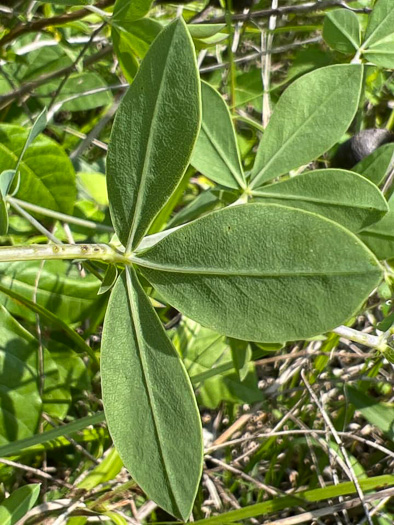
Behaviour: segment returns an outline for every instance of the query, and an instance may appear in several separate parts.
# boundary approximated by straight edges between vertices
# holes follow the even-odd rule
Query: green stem
[[[230,94],[230,106],[232,113],[235,113],[236,106],[235,93],[236,84],[235,79],[235,72],[236,74],[235,66],[233,50],[232,49],[234,37],[234,31],[232,23],[232,16],[231,12],[232,4],[232,0],[227,0],[226,5],[226,10],[225,15],[227,28],[229,35],[229,44],[228,48],[229,60]]]
[[[340,326],[331,331],[345,338],[358,343],[375,349],[380,351],[384,353],[389,348],[385,337],[376,336],[362,332],[356,330],[346,326]]]
[[[113,228],[109,226],[101,224],[88,220],[82,219],[49,209],[36,205],[17,199],[13,197],[7,196],[7,199],[11,205],[14,204],[18,205],[22,208],[30,211],[36,213],[59,220],[60,221],[95,230],[104,232],[113,233]]]
[[[0,262],[6,262],[57,259],[98,260],[116,264],[130,264],[130,259],[110,245],[101,243],[102,244],[75,244],[51,245],[47,244],[43,245],[15,246],[6,246],[0,247]]]

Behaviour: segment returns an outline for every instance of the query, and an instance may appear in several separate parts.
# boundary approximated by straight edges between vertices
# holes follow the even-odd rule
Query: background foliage
[[[51,2],[0,0],[0,242],[2,246],[45,244],[55,238],[65,243],[109,243],[115,229],[124,245],[134,249],[146,234],[156,234],[198,218],[197,222],[166,237],[159,245],[137,254],[138,278],[133,269],[122,275],[108,300],[119,269],[99,262],[61,261],[0,263],[0,523],[50,523],[74,525],[103,521],[113,524],[172,521],[192,514],[194,521],[225,523],[246,520],[256,523],[357,523],[392,524],[394,517],[392,501],[394,447],[393,370],[390,355],[329,331],[356,311],[347,324],[365,334],[381,334],[391,330],[394,256],[393,143],[384,144],[347,171],[334,163],[339,145],[364,128],[394,129],[393,45],[394,7],[391,0],[305,3],[261,0],[252,6],[234,0],[228,7],[196,1],[186,5],[123,0],[58,0]],[[269,257],[267,267],[294,272],[266,289],[252,276],[246,288],[239,289],[236,276],[248,254],[248,272],[260,271],[262,242]],[[201,463],[195,450],[202,446],[195,400],[174,397],[171,388],[190,388],[165,334],[170,337],[190,378],[203,424],[204,468],[192,509]],[[316,266],[335,273],[351,268],[352,277],[340,280],[332,275],[319,284],[304,276],[306,253],[317,250]],[[149,389],[123,382],[129,371],[157,378],[153,416]],[[112,443],[103,414],[102,394],[119,438],[118,448],[133,477],[129,475]],[[228,236],[232,259],[215,244],[230,220],[245,229]],[[239,201],[249,176],[252,204],[206,215]],[[179,464],[175,473],[151,469],[160,453]],[[170,485],[168,499],[151,501],[137,483],[149,493]],[[218,296],[220,277],[207,278],[206,266],[227,272]],[[128,440],[139,445],[126,460],[122,447]],[[127,345],[134,339],[146,361],[138,360]],[[113,397],[111,384],[124,389],[121,406]],[[144,443],[134,421],[145,421],[144,435],[154,436]],[[179,15],[186,21],[190,37],[177,23],[169,25]],[[176,422],[170,420],[173,406],[183,407]],[[309,248],[306,241],[319,231],[319,242]],[[382,261],[383,272],[359,239]],[[140,115],[145,135],[129,116]],[[149,162],[141,165],[141,151],[150,151]],[[309,306],[303,324],[290,321],[302,317],[305,304]],[[148,350],[155,345],[161,349],[162,360]],[[104,365],[102,393],[99,363],[102,355]],[[292,246],[291,268],[286,267],[288,247]],[[168,125],[175,113],[183,126]],[[132,170],[141,173],[141,180],[129,180]],[[112,336],[120,331],[127,335],[122,342]],[[149,104],[137,95],[146,89]],[[150,108],[160,96],[160,103],[152,114]],[[113,138],[105,165],[111,129]],[[131,313],[124,315],[131,295]],[[352,481],[359,480],[358,497]],[[12,181],[16,169],[21,179]]]

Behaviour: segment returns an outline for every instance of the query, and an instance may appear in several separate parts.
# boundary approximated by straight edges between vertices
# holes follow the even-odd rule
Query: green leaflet
[[[388,206],[384,197],[377,187],[362,176],[349,171],[337,169],[327,169],[307,172],[282,182],[265,186],[253,193],[265,203],[276,203],[313,212],[326,217],[341,224],[350,230],[356,232],[380,220],[388,210]]]
[[[272,204],[249,204],[227,208],[210,214],[176,230],[134,259],[143,274],[166,300],[176,308],[198,322],[228,336],[251,341],[279,342],[310,337],[332,329],[345,321],[356,312],[381,279],[382,271],[373,254],[347,230],[333,222],[311,213]]]
[[[394,430],[393,426],[394,418],[394,405],[392,404],[380,402],[375,398],[364,393],[361,389],[355,388],[351,386],[347,386],[346,389],[348,399],[370,424],[374,425],[387,435],[394,442]]]
[[[40,484],[29,484],[21,487],[12,493],[9,497],[4,500],[0,506],[0,523],[3,525],[14,525],[27,514],[28,511],[33,507],[37,500],[40,492]]]
[[[40,261],[21,261],[12,263],[0,263],[0,283],[2,288],[7,288],[25,297],[31,301],[35,295],[37,304],[49,310],[64,322],[70,324],[80,322],[94,311],[100,303],[97,294],[101,283],[97,278],[90,274],[82,278],[76,267],[68,262],[64,261],[47,261],[40,272]],[[10,312],[32,322],[36,320],[35,313],[17,301],[13,301],[0,293],[0,303],[7,307]],[[36,282],[38,273],[40,274],[38,286]]]
[[[151,7],[152,0],[117,0],[114,7],[113,18],[113,23],[114,25],[131,22],[138,20],[144,17],[149,11]]]
[[[151,44],[164,27],[156,20],[148,18],[144,18],[133,22],[123,21],[112,27],[111,34],[115,51],[120,64],[126,76],[129,80],[133,79],[138,69],[139,65],[137,57],[142,59],[146,54]]]
[[[39,394],[39,383],[37,375],[37,355],[38,341],[13,318],[4,307],[0,305],[0,402],[2,409],[0,413],[0,445],[10,442],[32,436],[37,430],[40,414],[43,409],[53,416],[63,418],[67,413],[71,399],[67,384],[62,384],[58,368],[47,349],[43,348],[45,378],[42,400]]]
[[[394,4],[392,0],[378,0],[375,5],[372,14],[370,15],[364,41],[362,45],[363,53],[366,59],[382,67],[390,68],[394,67],[394,34],[393,30],[394,24]]]
[[[54,141],[43,135],[39,135],[24,152],[26,143],[31,137],[33,128],[30,133],[20,126],[0,124],[0,171],[14,169],[18,164],[21,178],[20,185],[17,195],[19,199],[39,205],[45,203],[45,207],[68,214],[72,214],[76,195],[75,173],[71,162],[61,147]],[[22,161],[17,161],[23,151],[24,153]]]
[[[227,187],[236,189],[245,187],[245,181],[234,129],[228,107],[220,94],[207,83],[202,82],[201,95],[202,93],[202,120],[200,132],[193,153],[191,162],[194,167],[204,175],[214,181]]]
[[[361,30],[358,18],[354,12],[344,9],[337,9],[327,13],[324,20],[323,29],[323,38],[330,47],[342,53],[349,54],[354,54],[360,46],[361,40]]]
[[[357,110],[359,101],[362,82],[363,69],[361,65],[354,64],[350,65],[337,65],[321,68],[305,75],[298,79],[286,89],[276,106],[259,146],[251,177],[251,187],[256,188],[266,181],[278,176],[307,163],[326,151],[340,139],[349,126]]]
[[[169,340],[161,323],[137,279],[133,269],[129,267],[118,280],[112,292],[104,324],[101,359],[103,400],[108,426],[116,447],[125,465],[136,482],[156,503],[178,518],[186,520],[190,515],[202,470],[202,436],[199,414],[190,381],[178,354]]]
[[[359,235],[361,239],[380,260],[394,258],[394,193],[389,200],[389,211],[382,220],[374,224],[360,233]]]
[[[108,154],[107,171],[110,208],[116,233],[127,250],[134,249],[141,240],[156,216],[180,181],[188,163],[197,136],[200,123],[200,86],[192,41],[183,22],[180,18],[167,26],[155,40],[142,63],[139,72],[119,108],[114,124]]]
[[[62,110],[71,112],[78,111],[85,111],[113,103],[113,96],[109,90],[101,90],[106,88],[107,84],[101,76],[96,73],[88,72],[71,74],[62,88],[61,92],[56,99],[56,104],[65,101],[62,105]],[[49,104],[53,95],[58,85],[58,80],[55,79],[37,88],[37,93],[42,97],[43,103]]]
[[[382,182],[394,164],[394,143],[390,143],[382,146],[377,149],[358,163],[351,170],[362,175],[377,185]]]

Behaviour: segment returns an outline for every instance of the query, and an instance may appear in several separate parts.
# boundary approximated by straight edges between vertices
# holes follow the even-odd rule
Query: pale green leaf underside
[[[362,175],[368,179],[376,185],[380,184],[393,166],[394,162],[394,143],[389,143],[380,147],[362,160],[355,166],[351,170]]]
[[[202,120],[200,132],[193,153],[191,161],[192,165],[204,175],[214,181],[227,187],[236,189],[245,187],[244,175],[237,144],[234,129],[229,111],[227,105],[219,93],[208,84],[202,81]]]
[[[393,34],[394,20],[394,4],[392,0],[378,0],[375,5],[373,11],[370,15],[362,48],[367,50],[371,47],[376,45]]]
[[[356,14],[346,9],[338,9],[329,12],[326,14],[323,27],[323,38],[330,47],[340,52],[349,54],[353,53],[359,48],[361,41],[360,25]]]
[[[188,163],[197,136],[200,123],[200,86],[193,45],[184,23],[181,19],[168,25],[159,35],[153,43],[143,61],[135,79],[119,108],[114,122],[108,154],[107,171],[110,208],[115,230],[122,243],[129,249],[135,248],[143,237],[152,222],[180,181]]]
[[[127,269],[118,280],[112,292],[104,324],[101,362],[103,399],[108,426],[116,447],[126,467],[132,476],[150,498],[171,514],[184,520],[189,517],[196,493],[202,469],[202,440],[199,414],[189,379],[182,363],[132,269]]]
[[[360,233],[360,237],[362,240],[373,252],[380,260],[394,258],[394,196],[393,194],[389,200],[389,212],[384,216],[382,220],[374,224]]]
[[[380,280],[382,272],[378,262],[373,255],[355,236],[338,224],[311,213],[272,204],[256,204],[230,207],[210,214],[175,231],[134,260],[139,265],[142,273],[170,304],[196,321],[219,332],[236,338],[254,341],[275,342],[307,338],[332,329],[345,321],[356,312]]]
[[[354,64],[350,65],[336,65],[318,69],[299,78],[284,92],[276,106],[259,146],[251,178],[253,188],[259,187],[262,183],[307,163],[314,159],[334,145],[342,136],[349,126],[358,108],[362,79],[363,69],[361,65]]]
[[[372,14],[370,15],[363,45],[364,55],[366,59],[382,67],[393,68],[394,64],[394,2],[391,0],[379,0],[375,5]]]
[[[350,230],[356,232],[380,220],[388,210],[388,206],[384,197],[377,187],[361,175],[348,171],[336,169],[327,169],[307,172],[282,182],[264,187],[253,193],[257,198],[261,198],[266,203],[275,203],[301,209],[322,215],[341,224]]]

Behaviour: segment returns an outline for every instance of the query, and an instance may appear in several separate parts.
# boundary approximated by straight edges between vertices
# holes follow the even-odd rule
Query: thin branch
[[[43,75],[36,79],[21,85],[19,88],[0,97],[0,109],[3,109],[15,100],[29,93],[38,87],[48,82],[49,81],[67,74],[74,71],[75,67],[74,63],[70,65],[53,72]],[[95,54],[86,58],[83,62],[85,68],[100,60],[104,56],[112,52],[112,46],[108,45]]]
[[[323,508],[303,513],[299,515],[277,520],[273,522],[266,522],[266,525],[292,525],[305,524],[318,518],[331,515],[338,512],[356,507],[360,505],[360,500],[357,498],[333,505],[330,505]],[[376,493],[365,495],[365,501],[372,501],[389,497],[394,496],[394,488],[390,488]]]
[[[314,391],[308,381],[305,374],[304,370],[301,370],[301,376],[308,391],[310,395],[323,417],[341,452],[349,471],[351,475],[351,480],[354,484],[359,498],[362,504],[364,511],[366,517],[369,525],[373,525],[372,520],[369,513],[369,510],[366,504],[365,497],[363,493],[357,478],[355,474],[350,460],[346,450],[340,437],[323,407],[320,403]]]
[[[89,15],[93,12],[88,8],[84,8],[79,10],[59,15],[53,17],[35,20],[36,21],[20,24],[14,28],[2,38],[0,40],[0,48],[6,44],[13,41],[16,38],[27,33],[41,31],[50,26],[55,26],[64,25],[70,22],[81,19]],[[114,4],[115,0],[100,0],[95,7],[103,9]]]
[[[319,36],[290,44],[283,46],[279,46],[268,51],[262,51],[254,53],[235,59],[234,62],[235,64],[239,64],[251,61],[259,58],[267,54],[280,54],[289,50],[305,45],[313,43],[317,43],[321,41],[323,37]],[[204,73],[211,72],[215,70],[224,68],[230,65],[228,64],[230,63],[224,62],[223,63],[215,64],[211,66],[201,67],[200,69],[200,73]]]
[[[287,14],[307,14],[327,10],[333,7],[342,7],[356,12],[369,13],[371,10],[367,8],[354,9],[349,7],[343,0],[325,0],[327,1],[315,2],[311,2],[299,5],[289,6],[252,11],[248,13],[232,14],[232,21],[253,19],[270,17],[275,15],[279,16],[283,16]],[[222,16],[207,20],[207,23],[224,23],[226,17]]]

